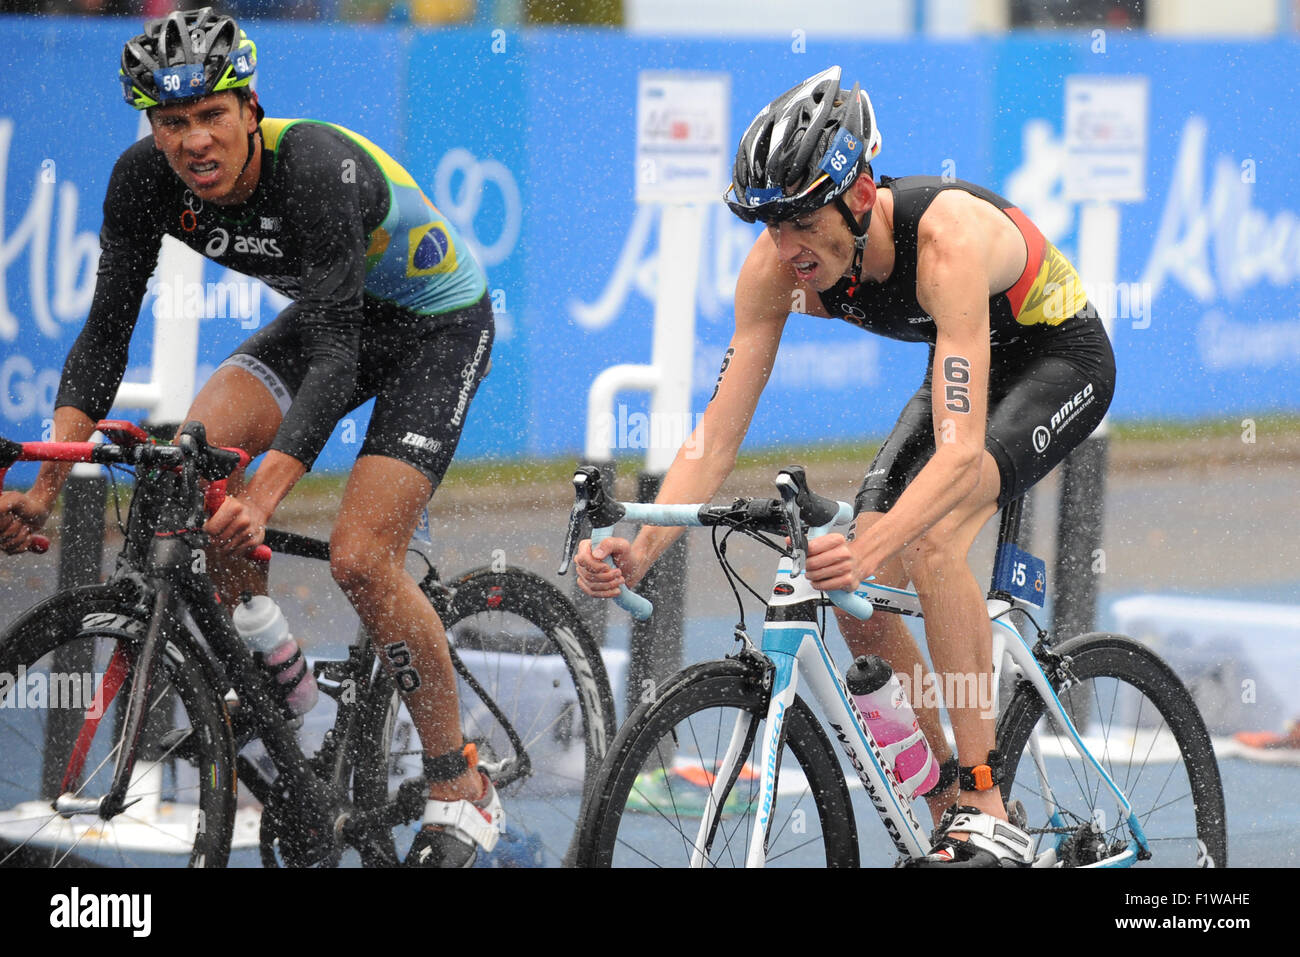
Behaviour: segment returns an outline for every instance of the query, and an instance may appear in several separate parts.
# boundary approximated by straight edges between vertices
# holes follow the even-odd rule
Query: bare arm
[[[678,504],[708,501],[731,473],[760,396],[773,368],[784,324],[794,301],[795,284],[788,268],[780,266],[769,236],[762,233],[745,261],[736,289],[736,326],[715,391],[690,439],[679,450],[661,486],[656,502]],[[656,560],[682,532],[681,528],[643,527],[629,548],[617,538],[599,544],[594,558],[585,542],[579,549],[578,562],[583,584],[600,597],[612,596],[620,582],[633,587]],[[610,571],[597,560],[613,553],[619,568]]]
[[[1007,270],[997,247],[983,240],[979,222],[964,214],[958,202],[940,205],[936,199],[933,216],[928,212],[919,231],[917,294],[920,304],[935,320],[937,331],[933,371],[933,418],[936,452],[900,497],[895,507],[853,545],[859,570],[865,575],[927,530],[978,486],[985,442],[990,354],[988,300],[990,287]]]
[[[25,493],[17,491],[0,493],[0,550],[16,554],[27,550],[31,536],[45,524],[62,487],[72,467],[72,463],[44,462],[31,489]],[[55,410],[52,441],[65,442],[86,441],[94,431],[94,422],[81,411],[68,405]]]

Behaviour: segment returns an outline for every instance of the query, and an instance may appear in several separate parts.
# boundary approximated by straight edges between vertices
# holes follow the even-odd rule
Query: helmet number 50
[[[174,92],[180,90],[180,77],[176,73],[162,76],[162,85],[163,89],[170,92]]]

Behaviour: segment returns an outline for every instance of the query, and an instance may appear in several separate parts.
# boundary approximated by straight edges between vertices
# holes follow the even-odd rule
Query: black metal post
[[[685,583],[687,564],[687,536],[683,535],[659,558],[636,589],[654,604],[655,612],[647,622],[633,622],[629,646],[629,661],[625,700],[628,713],[644,700],[652,699],[660,683],[682,668],[683,656]],[[638,475],[637,501],[652,502],[658,493],[663,475],[644,473]]]
[[[1109,438],[1094,436],[1084,441],[1062,464],[1055,568],[1053,590],[1053,634],[1057,641],[1095,630],[1100,575],[1105,567],[1104,553],[1101,548],[1104,511],[1105,478]]]
[[[82,469],[75,466],[63,488],[63,511],[60,527],[58,577],[57,587],[60,592],[78,586],[96,583],[100,580],[104,547],[107,480],[102,469]],[[58,757],[67,755],[85,718],[83,712],[72,708],[50,708],[45,736],[46,744],[42,769],[42,795],[57,798],[65,769]],[[53,674],[84,674],[92,671],[91,649],[87,644],[63,645],[54,652],[50,667]]]
[[[1035,500],[1037,493],[1037,488],[1031,488],[1024,493],[1021,500],[1021,509],[1019,533],[1016,544],[1033,553],[1032,543],[1036,529],[1035,523],[1036,516]]]

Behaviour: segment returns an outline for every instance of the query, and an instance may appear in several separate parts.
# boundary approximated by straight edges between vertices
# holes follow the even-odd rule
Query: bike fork
[[[793,647],[785,647],[791,643],[783,640],[771,641],[765,633],[763,649],[774,665],[767,714],[763,727],[763,738],[760,756],[760,776],[758,816],[746,860],[746,867],[761,867],[765,866],[778,780],[780,759],[785,737],[785,714],[793,705],[798,687],[798,635],[793,642]]]
[[[162,581],[156,591],[149,625],[142,647],[131,663],[119,642],[91,709],[79,734],[64,775],[62,792],[55,801],[55,810],[64,816],[93,813],[105,820],[113,818],[140,799],[126,800],[137,756],[137,747],[145,721],[154,660],[159,647],[165,646],[164,629],[172,617],[172,586]],[[127,670],[131,669],[131,680],[111,784],[106,794],[98,798],[78,798],[72,791],[84,767],[91,741],[105,710],[124,682]]]
[[[703,867],[720,821],[725,800],[743,768],[743,757],[751,747],[758,723],[756,717],[742,710],[737,716],[726,752],[715,772],[708,801],[701,817],[700,827],[694,844],[690,863],[690,867]]]

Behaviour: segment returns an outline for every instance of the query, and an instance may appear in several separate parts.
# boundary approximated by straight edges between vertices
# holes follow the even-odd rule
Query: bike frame
[[[746,859],[747,866],[763,867],[778,776],[778,758],[784,743],[784,714],[793,704],[802,680],[806,682],[899,852],[910,859],[929,853],[929,837],[915,814],[911,798],[893,773],[891,757],[916,742],[909,738],[883,749],[875,740],[827,649],[817,615],[828,599],[811,585],[789,556],[781,558],[769,598],[759,651],[772,665],[770,698],[763,728],[757,820]],[[1079,757],[1090,764],[1117,802],[1132,837],[1122,852],[1090,866],[1129,867],[1149,851],[1146,837],[1126,795],[1084,743],[1024,635],[1005,617],[1013,602],[991,597],[986,604],[993,627],[994,694],[1008,662],[1016,677],[1030,682],[1051,714],[1066,731]],[[724,759],[718,769],[694,847],[691,866],[704,866],[708,843],[717,827],[726,790],[730,787],[754,729],[750,714],[739,714]],[[852,596],[871,605],[865,614],[850,601],[830,595],[834,603],[860,618],[876,611],[923,617],[918,595],[912,591],[869,582],[862,583]],[[699,516],[704,506],[622,503],[626,520],[651,525],[705,527]],[[1047,815],[1053,826],[1069,830],[1051,790],[1037,729],[1028,742]],[[1041,868],[1055,865],[1062,838],[1039,851],[1033,865]],[[849,522],[853,510],[841,501],[835,524]],[[592,545],[612,534],[613,528],[592,529]],[[830,525],[809,530],[809,539],[828,532]],[[626,607],[629,603],[627,594],[617,601]],[[1069,688],[1068,671],[1062,689]]]

